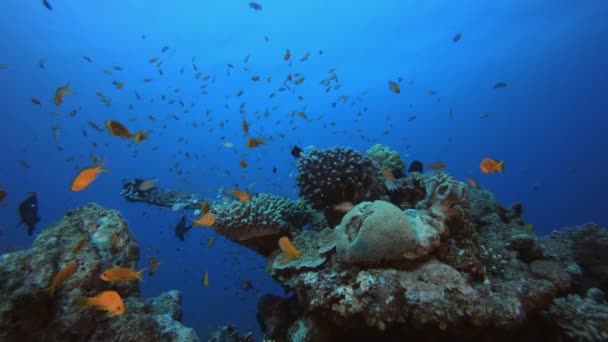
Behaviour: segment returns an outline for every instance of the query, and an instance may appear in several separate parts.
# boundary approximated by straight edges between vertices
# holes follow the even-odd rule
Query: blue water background
[[[122,180],[134,178],[158,178],[160,187],[198,193],[215,200],[219,188],[239,187],[254,192],[268,192],[296,199],[294,159],[288,154],[292,145],[325,147],[347,145],[363,151],[378,142],[400,151],[408,164],[413,158],[428,163],[442,160],[455,178],[473,177],[507,206],[519,201],[524,204],[525,216],[540,234],[590,221],[608,226],[608,215],[605,209],[608,112],[608,4],[604,0],[535,2],[515,0],[505,1],[263,1],[263,11],[253,11],[246,1],[55,1],[51,12],[38,1],[5,1],[0,4],[0,63],[8,66],[0,71],[1,134],[0,183],[10,194],[0,206],[0,250],[29,247],[33,240],[18,228],[17,205],[31,190],[39,193],[41,229],[59,220],[65,211],[93,201],[121,212],[141,246],[141,267],[146,267],[150,255],[162,260],[158,272],[142,284],[144,296],[154,296],[164,290],[176,288],[183,292],[184,324],[194,327],[202,338],[214,327],[228,322],[261,336],[255,318],[257,298],[264,293],[282,294],[282,289],[265,274],[263,258],[218,236],[212,249],[206,246],[212,230],[195,228],[183,243],[174,237],[171,229],[183,213],[141,204],[127,204],[119,195]],[[102,126],[106,119],[120,120],[133,130],[151,130],[150,139],[136,146],[88,127],[88,120]],[[68,188],[78,169],[91,165],[90,153],[101,157],[109,173],[101,175],[85,192],[73,193]],[[256,149],[246,149],[238,106],[244,101],[252,136],[272,137],[268,144]],[[267,95],[280,87],[287,74],[298,72],[307,77],[294,94],[286,91],[270,99]],[[482,175],[478,163],[487,156],[505,161],[505,174]],[[69,82],[76,95],[66,96],[61,107],[51,103],[56,88]],[[328,77],[334,67],[342,88],[328,92],[318,82]],[[216,80],[213,84],[195,79],[192,58],[201,72]],[[402,77],[400,95],[390,92],[386,82]],[[94,93],[100,92],[113,99],[111,107],[105,107]],[[162,59],[163,77],[147,59],[154,57]],[[246,292],[239,287],[243,280],[252,280],[255,290]],[[282,59],[287,47],[293,53],[291,66]],[[202,288],[201,277],[208,270],[210,288]],[[106,76],[103,71],[116,65],[125,69]],[[305,107],[309,120],[292,115]],[[331,106],[342,94],[350,97],[347,102]],[[160,99],[163,94],[177,102],[171,106]],[[54,141],[51,127],[59,126],[59,138]],[[111,81],[125,82],[125,89],[116,89]],[[493,89],[496,82],[508,82],[507,88]],[[200,84],[208,84],[208,95],[201,95]],[[250,164],[246,170],[237,165],[242,158]],[[31,104],[31,96],[42,100],[42,106]],[[181,113],[180,98],[191,113]],[[463,35],[458,43],[451,42],[456,32]],[[224,141],[234,142],[234,149],[221,146]],[[309,51],[311,57],[303,63],[298,60]],[[249,80],[253,74],[262,76],[259,82]],[[81,55],[90,56],[94,63],[85,62]],[[29,169],[20,166],[20,159],[30,164]],[[81,107],[74,118],[67,113]],[[227,77],[228,63],[235,65]],[[181,120],[167,119],[173,113]],[[37,65],[44,58],[44,70]]]

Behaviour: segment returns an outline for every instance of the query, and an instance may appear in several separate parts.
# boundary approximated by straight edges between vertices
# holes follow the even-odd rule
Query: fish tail
[[[103,165],[103,161],[101,161],[97,166],[96,168],[98,173],[108,173],[109,171],[109,170],[104,168]]]
[[[45,289],[45,291],[47,291],[50,296],[53,296],[56,290],[56,286],[55,284],[51,284],[50,286]]]
[[[79,314],[85,310],[90,306],[91,306],[90,299],[86,297],[77,297],[75,300],[77,308],[77,314]]]
[[[146,269],[147,268],[144,268],[140,270],[141,271],[136,272],[136,276],[139,281],[143,283],[142,274]]]
[[[501,161],[498,165],[498,169],[501,173],[504,172],[504,161]]]

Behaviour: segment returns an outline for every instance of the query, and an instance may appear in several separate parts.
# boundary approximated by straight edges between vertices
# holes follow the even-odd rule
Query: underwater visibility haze
[[[0,168],[0,276],[0,340],[60,340],[289,341],[476,340],[536,339],[591,341],[608,340],[608,230],[606,166],[608,118],[608,2],[600,0],[574,1],[286,1],[24,1],[8,0],[0,4],[0,73],[2,113]]]

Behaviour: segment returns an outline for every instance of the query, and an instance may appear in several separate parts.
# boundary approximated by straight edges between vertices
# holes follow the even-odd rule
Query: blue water
[[[608,226],[608,214],[605,209],[608,112],[608,4],[605,0],[533,2],[521,0],[497,1],[302,1],[263,1],[263,10],[255,12],[246,1],[51,1],[51,12],[38,1],[7,0],[0,3],[0,48],[1,116],[0,183],[10,194],[0,206],[0,250],[29,247],[33,239],[17,228],[17,205],[31,191],[38,192],[42,228],[56,222],[66,210],[93,201],[121,211],[140,244],[142,268],[151,255],[162,260],[157,273],[142,284],[144,296],[154,296],[164,290],[178,288],[184,295],[184,323],[195,328],[203,340],[214,327],[228,322],[261,336],[255,318],[257,297],[265,293],[281,294],[283,290],[264,273],[264,259],[218,236],[212,249],[205,244],[214,231],[196,227],[183,243],[175,238],[171,229],[183,213],[125,201],[119,196],[122,179],[159,178],[159,187],[194,192],[215,200],[219,188],[236,187],[297,198],[294,161],[289,152],[292,145],[325,147],[347,145],[363,151],[378,142],[398,150],[406,160],[443,161],[455,178],[473,177],[506,205],[523,202],[526,218],[540,234],[590,221]],[[89,128],[88,120],[102,126],[105,119],[119,120],[133,130],[151,131],[149,140],[135,145]],[[110,173],[101,175],[87,190],[75,194],[68,188],[78,169],[91,165],[90,154],[99,156]],[[252,135],[274,138],[258,149],[246,149],[238,106],[243,102]],[[287,74],[298,72],[307,77],[294,94],[286,91],[269,100],[268,94],[280,87]],[[485,156],[505,161],[505,174],[483,175],[478,166]],[[327,93],[319,83],[335,66],[341,88]],[[52,104],[55,89],[69,82],[76,95],[66,95],[62,106]],[[390,92],[386,82],[402,77],[400,95]],[[199,71],[215,80],[214,84],[196,79],[192,64],[193,57]],[[163,77],[148,60],[154,56],[162,60]],[[252,280],[255,290],[246,292],[239,287],[243,280]],[[112,99],[110,108],[99,102],[96,91]],[[201,287],[202,272],[209,271],[210,288]],[[310,122],[290,113],[305,108]],[[292,51],[291,66],[282,59],[287,47]],[[332,104],[341,95],[351,96],[347,103]],[[493,89],[496,82],[508,82],[507,88]],[[176,101],[172,106],[160,98],[163,94]],[[52,126],[60,127],[58,139],[53,139]],[[124,89],[116,89],[111,81],[124,82]],[[41,107],[31,103],[32,96],[43,101]],[[182,114],[180,98],[191,112]],[[240,159],[248,161],[248,169],[239,168]],[[463,35],[458,43],[451,41],[456,32]],[[222,147],[224,141],[233,141],[235,148]],[[303,63],[298,60],[310,50],[310,58]],[[259,83],[250,80],[251,75],[261,75]],[[80,55],[90,56],[94,63],[87,63]],[[198,87],[208,84],[206,96]],[[25,160],[31,166],[24,169],[19,160]],[[180,121],[167,118],[172,114],[180,116]],[[123,66],[123,71],[112,70],[113,65]],[[79,108],[74,118],[67,113]],[[350,102],[366,90],[355,104]]]

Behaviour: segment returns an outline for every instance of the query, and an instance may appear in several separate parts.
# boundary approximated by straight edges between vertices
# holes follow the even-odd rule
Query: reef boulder
[[[171,291],[151,301],[146,301],[139,297],[138,282],[124,282],[108,283],[98,278],[103,269],[114,267],[136,267],[139,256],[139,248],[120,213],[114,210],[107,210],[95,204],[90,204],[84,207],[67,212],[62,220],[41,232],[30,249],[4,254],[0,258],[0,340],[5,341],[21,340],[26,341],[73,341],[78,340],[99,341],[116,339],[133,341],[162,340],[199,341],[194,331],[181,325],[181,296],[178,291]],[[81,310],[77,298],[90,297],[104,290],[116,290],[125,302],[125,314],[117,317],[107,317],[104,312],[93,309]],[[72,263],[78,263],[77,270],[52,293],[46,289],[59,270]]]

